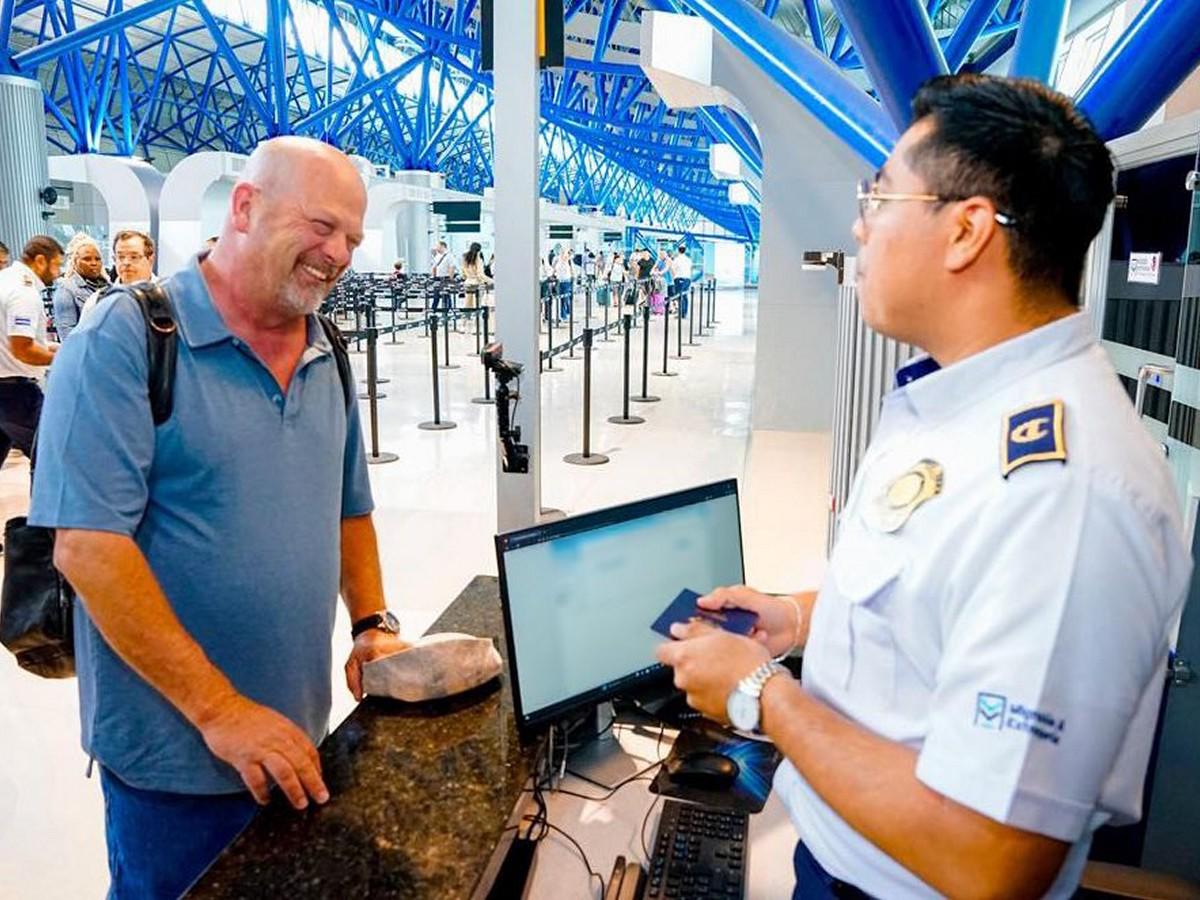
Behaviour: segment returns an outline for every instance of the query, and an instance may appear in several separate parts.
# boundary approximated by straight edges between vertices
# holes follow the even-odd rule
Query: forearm
[[[352,622],[386,608],[379,556],[377,538],[372,516],[368,515],[343,519],[341,525],[341,594]]]
[[[222,672],[216,668],[178,620],[141,551],[130,537],[105,532],[59,529],[56,538],[54,562],[76,590],[83,605],[106,642],[119,657],[177,708],[198,729],[227,701],[238,693]]]
[[[941,893],[957,897],[990,896],[1039,896],[1050,885],[1065,855],[1066,844],[1006,826],[950,800],[921,783],[915,775],[917,752],[867,731],[810,696],[792,679],[777,677],[769,681],[762,696],[764,730],[822,799],[854,830]]]
[[[14,355],[22,362],[35,366],[48,366],[53,362],[56,349],[56,346],[44,345],[32,341],[18,352],[14,351]]]

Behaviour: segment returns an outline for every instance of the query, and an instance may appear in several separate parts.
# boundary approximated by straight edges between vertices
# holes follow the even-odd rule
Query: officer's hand
[[[201,733],[210,751],[220,759],[234,767],[257,802],[262,805],[269,803],[271,782],[278,785],[294,808],[305,809],[310,797],[321,805],[330,797],[321,775],[320,761],[315,747],[304,732],[283,715],[235,693],[200,727]]]
[[[399,636],[377,629],[369,629],[355,638],[353,648],[345,667],[348,688],[357,701],[363,698],[362,685],[362,670],[363,664],[375,659],[409,649],[411,645],[404,641]]]
[[[658,660],[674,669],[674,685],[685,693],[688,704],[705,716],[719,722],[726,722],[726,700],[740,680],[749,675],[770,657],[766,648],[755,640],[718,629],[703,623],[693,621],[689,623],[675,623],[670,631],[677,640],[660,645],[655,652]]]
[[[727,608],[744,609],[758,614],[758,621],[750,636],[768,648],[773,657],[789,651],[797,641],[801,642],[808,629],[802,611],[805,605],[789,598],[768,595],[743,585],[719,588],[696,601],[700,607],[712,610]]]

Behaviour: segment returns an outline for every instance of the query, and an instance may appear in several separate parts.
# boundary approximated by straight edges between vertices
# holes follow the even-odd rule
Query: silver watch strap
[[[744,678],[738,687],[744,693],[755,698],[760,697],[766,683],[776,674],[787,673],[786,668],[774,660],[768,660],[762,664],[749,675]]]

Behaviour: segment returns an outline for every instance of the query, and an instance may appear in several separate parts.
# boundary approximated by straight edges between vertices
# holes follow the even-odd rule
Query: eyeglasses
[[[148,258],[143,254],[118,254],[115,256],[117,263],[137,263]]]
[[[864,179],[858,182],[856,194],[860,218],[865,222],[876,212],[884,202],[911,202],[942,203],[957,202],[968,198],[962,197],[954,197],[925,193],[892,193],[879,191],[877,181]],[[1003,227],[1015,227],[1018,220],[1008,213],[996,212],[994,216],[996,222]]]

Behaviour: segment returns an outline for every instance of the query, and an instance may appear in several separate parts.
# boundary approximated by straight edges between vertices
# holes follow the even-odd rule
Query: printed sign
[[[1157,253],[1131,253],[1128,268],[1128,282],[1158,285],[1160,281],[1162,257],[1162,252]]]

